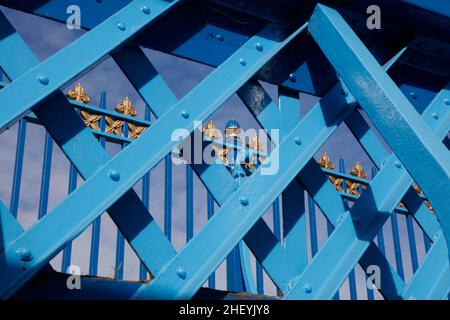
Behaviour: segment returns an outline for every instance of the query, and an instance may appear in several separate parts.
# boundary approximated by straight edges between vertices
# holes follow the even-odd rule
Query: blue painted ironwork
[[[354,273],[357,263],[367,272],[376,264],[382,273],[378,292],[386,299],[447,299],[450,289],[449,247],[450,223],[448,213],[450,188],[448,138],[450,122],[449,42],[447,28],[450,24],[448,9],[434,1],[379,1],[388,17],[398,7],[413,8],[401,20],[388,22],[378,33],[365,28],[365,17],[358,14],[356,9],[366,5],[366,1],[331,1],[337,11],[315,1],[289,1],[275,6],[268,0],[237,5],[234,1],[124,0],[101,4],[79,0],[84,9],[95,11],[81,23],[88,30],[82,37],[40,63],[2,12],[0,26],[3,36],[0,40],[0,67],[10,81],[0,82],[0,132],[18,122],[10,210],[0,203],[0,297],[29,297],[39,291],[39,281],[29,282],[33,277],[44,277],[55,286],[67,275],[40,271],[62,251],[61,272],[65,273],[72,262],[72,241],[91,225],[89,275],[100,275],[101,216],[106,210],[117,227],[115,279],[124,279],[126,240],[139,258],[137,282],[102,283],[106,298],[149,299],[180,299],[214,296],[214,291],[201,288],[207,282],[210,289],[217,288],[216,277],[223,276],[229,291],[268,294],[267,275],[276,288],[269,293],[274,299],[363,298],[356,289],[367,284]],[[196,137],[195,121],[206,121],[235,93],[270,139],[264,151],[229,135],[223,139],[204,135],[199,150],[212,146],[226,149],[238,163],[218,159],[214,164],[188,162],[185,169],[186,211],[181,215],[173,204],[175,183],[171,150],[182,142]],[[79,86],[66,99],[59,89],[100,62],[110,54],[145,103],[144,120],[126,112],[107,110],[106,93],[101,93],[99,106],[72,95],[84,95]],[[23,171],[26,155],[27,127],[32,125],[46,128],[37,215],[39,221],[25,231],[20,227]],[[193,60],[216,68],[179,101],[139,45]],[[338,171],[315,160],[317,152],[344,123],[374,164],[371,179],[346,171],[341,158]],[[54,142],[69,160],[69,195],[47,214],[52,181]],[[65,1],[50,0],[31,6],[25,1],[4,1],[6,6],[65,22]],[[164,159],[164,194],[161,226],[150,213],[150,173]],[[196,233],[198,220],[194,173],[206,191],[206,221]],[[186,242],[178,253],[172,244],[181,224]],[[316,95],[319,101],[306,110],[301,92]],[[86,295],[97,299],[95,282],[85,277]],[[112,158],[105,149],[110,143],[123,148]],[[276,86],[277,99],[272,100],[264,81]],[[271,207],[273,228],[269,227],[262,217]],[[239,162],[257,155],[262,158],[252,166]],[[237,135],[239,118],[225,125]],[[274,174],[264,174],[264,169],[275,162],[278,167]],[[174,141],[171,134],[177,129],[185,130],[180,140]],[[386,237],[383,227],[390,218],[392,236]],[[215,271],[226,259],[227,269],[225,276]],[[367,299],[375,299],[375,289],[367,287]],[[407,265],[413,274],[409,282],[404,282]],[[419,247],[425,247],[426,256],[419,262]],[[81,298],[63,290],[60,297]],[[341,286],[347,278],[349,282],[348,295]],[[418,17],[422,23],[412,28],[411,22]],[[395,256],[395,268],[388,259],[389,253]],[[77,188],[77,175],[86,180]],[[177,37],[161,37],[162,30]],[[141,185],[141,197],[132,188]],[[307,260],[308,242],[313,259]],[[407,228],[399,228],[398,222],[404,220]],[[316,218],[319,210],[326,220]],[[399,239],[407,238],[408,248]],[[408,250],[411,259],[402,259]],[[45,289],[41,295],[52,297]],[[179,31],[180,20],[185,27]]]

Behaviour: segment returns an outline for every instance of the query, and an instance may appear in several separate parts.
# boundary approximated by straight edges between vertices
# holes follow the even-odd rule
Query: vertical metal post
[[[309,216],[310,234],[311,252],[311,256],[313,259],[316,253],[317,253],[318,247],[317,231],[316,220],[316,214],[314,201],[310,195],[308,195],[308,210]]]
[[[99,246],[100,239],[101,221],[101,215],[94,220],[92,225],[91,246],[90,253],[89,274],[92,276],[96,276],[98,272]],[[106,110],[106,92],[101,92],[100,99],[99,107]],[[102,116],[100,122],[100,131],[104,132],[106,128],[105,116]],[[101,145],[105,148],[106,142],[106,138],[101,136],[99,139]]]
[[[278,197],[273,203],[272,205],[273,217],[273,223],[274,233],[275,237],[279,240],[281,239],[280,217],[280,212],[279,199]]]
[[[368,300],[374,300],[375,298],[374,293],[374,289],[368,287],[366,281],[367,290],[367,294]],[[376,168],[372,167],[371,170],[371,179],[373,179],[376,174]],[[380,232],[381,234],[381,238],[383,237],[382,233],[382,229],[380,229],[380,230],[377,237],[380,237]],[[384,248],[383,251],[381,252],[384,252]],[[384,247],[384,242],[383,245]]]
[[[150,172],[148,172],[143,176],[142,183],[142,200],[146,208],[149,209],[150,203]],[[146,280],[148,275],[145,267],[143,263],[141,262],[140,261],[139,275],[139,279],[142,280]],[[151,112],[150,110],[147,106],[145,109],[145,119],[150,121],[151,117]]]
[[[213,197],[209,191],[208,190],[207,197],[207,216],[208,220],[213,216],[214,212],[214,201]],[[215,289],[215,274],[214,272],[209,276],[208,281],[209,288]]]
[[[333,230],[332,224],[328,221],[327,222],[327,231],[328,237],[330,236]],[[338,290],[333,298],[335,300],[339,300],[340,298],[339,294],[339,290]]]
[[[71,259],[72,246],[72,242],[69,242],[65,247],[63,250],[62,263],[61,268],[61,272],[65,273],[70,265]],[[69,177],[68,194],[72,193],[76,188],[77,186],[77,172],[75,167],[71,164],[70,166]]]
[[[124,267],[125,245],[125,240],[123,235],[119,229],[118,227],[117,229],[116,240],[116,249],[115,272],[115,279],[123,280]],[[125,137],[128,137],[128,123],[125,122],[124,125],[123,129],[123,133]],[[126,148],[127,144],[128,143],[122,143],[122,150]]]
[[[193,236],[194,226],[193,205],[193,175],[192,168],[188,165],[186,165],[186,242],[188,242]]]
[[[399,236],[399,232],[397,216],[394,212],[394,214],[392,214],[390,218],[391,222],[392,233],[394,246],[394,251],[397,270],[398,273],[400,277],[404,280],[404,272],[402,258],[401,248]]]
[[[172,213],[172,163],[171,156],[169,153],[165,158],[165,190],[164,221],[164,233],[171,242]]]
[[[18,135],[16,147],[16,152],[14,172],[12,186],[12,191],[10,205],[10,210],[14,217],[18,218],[17,217],[19,202],[21,181],[23,164],[24,152],[26,132],[27,122],[25,119],[19,120],[18,131]]]
[[[45,140],[42,171],[41,179],[40,196],[38,214],[38,219],[40,219],[47,213],[48,203],[49,189],[51,169],[52,156],[53,144],[53,140],[50,134],[47,131],[45,135]]]
[[[348,279],[349,281],[350,297],[351,300],[357,300],[357,295],[356,284],[355,273],[354,268],[349,274]],[[345,164],[343,159],[340,159],[339,162],[339,169],[340,173],[344,173],[345,175]],[[348,209],[348,205],[346,200],[344,200],[346,206]],[[345,181],[342,182],[345,184]]]
[[[407,228],[409,245],[413,273],[415,273],[418,267],[417,249],[416,244],[413,220],[412,216],[409,213],[406,217]]]

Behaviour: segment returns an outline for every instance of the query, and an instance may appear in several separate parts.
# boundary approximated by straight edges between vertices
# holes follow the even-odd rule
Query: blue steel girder
[[[241,20],[246,21],[245,29],[233,19],[224,19],[224,14],[217,14],[221,10],[211,9],[202,2],[196,1],[185,1],[156,24],[133,40],[137,44],[215,67],[222,63],[265,24],[264,20],[253,20],[246,17]],[[292,43],[282,56],[274,60],[274,64],[263,69],[256,75],[258,79],[293,89],[319,96],[335,82],[335,73],[310,36],[305,35],[305,39],[300,39],[302,46]],[[29,7],[14,3],[5,3],[9,6],[64,22],[67,16],[63,9],[67,1],[48,1],[47,3]],[[96,12],[102,7],[102,14],[88,14],[81,22],[82,26],[88,29],[94,27],[106,18],[105,12],[114,13],[123,5],[105,5],[89,1],[81,1],[79,5],[83,12]],[[378,45],[376,51],[382,51],[384,56],[389,56],[409,37],[402,37]],[[298,62],[298,57],[306,50],[310,51],[305,60],[292,66],[292,61]],[[389,34],[389,27],[384,23],[382,39],[385,33]],[[240,11],[232,11],[234,18],[239,17]],[[369,37],[372,33],[365,28],[361,28]],[[285,33],[286,26],[279,26]],[[360,15],[359,19],[363,21],[366,17]],[[185,27],[177,28],[181,23]],[[379,37],[381,32],[376,32]],[[298,21],[306,21],[305,18]]]
[[[192,132],[194,128],[194,120],[203,121],[278,52],[307,27],[301,27],[284,40],[273,39],[275,35],[273,27],[269,26],[251,39],[224,63],[207,77],[193,90],[175,105],[152,126],[143,133],[141,137],[128,146],[125,151],[118,154],[99,169],[76,190],[69,195],[62,203],[22,235],[0,255],[0,267],[5,271],[0,278],[0,296],[8,297],[37,271],[46,262],[50,259],[68,242],[73,239],[99,215],[135,184],[145,173],[159,162],[180,141],[171,141],[171,134],[174,129],[183,128]],[[23,262],[19,260],[15,252],[20,247],[27,247],[33,252],[34,258],[27,262],[24,270]],[[50,237],[47,230],[54,230]],[[15,85],[13,83],[1,92]],[[262,46],[263,50],[256,49]],[[134,164],[131,168],[128,163]]]
[[[338,13],[334,10],[318,4],[310,21],[309,30],[316,41],[349,88],[352,93],[396,155],[428,197],[439,218],[446,241],[450,244],[450,199],[448,195],[450,188],[450,156],[449,152],[425,123],[411,104],[399,90],[393,81],[389,78],[355,34]]]

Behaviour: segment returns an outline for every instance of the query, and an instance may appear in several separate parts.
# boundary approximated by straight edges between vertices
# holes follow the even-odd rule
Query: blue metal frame
[[[207,4],[192,1],[126,0],[103,4],[80,0],[79,4],[98,13],[83,20],[84,35],[40,64],[4,15],[0,12],[0,69],[12,82],[0,83],[0,132],[18,122],[18,128],[10,210],[0,202],[0,297],[9,298],[20,291],[32,277],[41,277],[50,260],[62,251],[62,273],[72,263],[72,241],[88,227],[92,226],[89,272],[94,277],[98,272],[102,213],[107,211],[117,227],[115,277],[121,281],[124,276],[126,240],[140,259],[139,279],[151,282],[109,285],[109,297],[140,299],[188,299],[202,296],[206,280],[210,288],[216,287],[216,269],[226,258],[228,290],[265,294],[265,273],[276,286],[277,296],[287,299],[340,299],[342,283],[349,278],[349,299],[359,299],[355,269],[357,263],[365,270],[377,264],[381,271],[381,287],[376,289],[387,299],[446,299],[450,290],[449,247],[450,236],[449,199],[450,181],[450,156],[448,145],[450,92],[445,37],[441,27],[418,36],[408,32],[408,21],[421,14],[426,26],[436,25],[431,16],[449,26],[447,9],[434,3],[405,0],[381,4],[387,9],[403,5],[417,9],[386,29],[404,33],[390,38],[386,32],[372,33],[360,26],[361,16],[339,1],[332,1],[337,11],[319,3],[308,17],[316,1],[287,2],[282,6],[274,6],[270,15],[252,0],[241,7],[226,0]],[[235,92],[275,145],[259,154],[265,157],[264,163],[236,178],[224,164],[186,164],[186,244],[177,254],[171,242],[173,222],[180,216],[172,210],[172,148],[199,133],[193,121],[205,121]],[[68,100],[59,89],[106,58],[111,56],[147,105],[144,120],[106,110],[106,94],[102,92],[99,107]],[[17,222],[28,123],[46,127],[37,222],[25,232]],[[339,171],[319,167],[315,160],[316,152],[344,123],[373,162],[372,179],[359,178],[345,172],[343,159],[339,161]],[[217,68],[179,101],[138,45],[147,46]],[[47,215],[54,142],[70,160],[68,196]],[[150,171],[164,158],[164,223],[161,229],[150,214]],[[65,18],[60,11],[68,3],[52,0],[35,4],[6,1],[6,5],[64,22]],[[195,211],[194,172],[207,190],[206,208],[208,221],[194,234]],[[395,269],[387,259],[384,226],[390,218],[395,259]],[[105,132],[107,116],[124,121],[124,137]],[[359,196],[330,184],[330,177],[358,183]],[[81,110],[101,116],[99,131],[86,126],[80,117]],[[311,93],[321,98],[302,118],[303,103],[299,92]],[[214,144],[226,146],[236,152],[252,152],[248,147],[211,139],[194,149]],[[426,257],[419,263],[416,223],[425,240]],[[128,123],[146,128],[137,140],[128,136]],[[277,99],[273,101],[259,80],[276,84]],[[120,144],[123,149],[111,159],[105,149],[107,143]],[[262,174],[266,164],[278,160],[278,171],[271,175]],[[261,217],[270,207],[274,227],[270,228]],[[406,235],[411,261],[402,258],[406,250],[399,237]],[[174,129],[186,130],[179,142],[170,139]],[[412,279],[405,283],[404,264],[411,264]],[[170,39],[161,38],[161,31],[178,33]],[[318,237],[326,232],[328,238],[319,249]],[[141,198],[132,188],[141,180]],[[375,299],[374,291],[367,287],[367,299]],[[229,19],[221,10],[233,13],[238,20]],[[60,276],[48,272],[55,286]],[[419,195],[412,185],[416,182],[424,191]],[[182,31],[173,21],[186,21]],[[319,209],[327,223],[315,218]],[[400,219],[406,222],[406,230],[398,228]],[[90,289],[95,284],[86,279],[82,280]],[[308,240],[313,258],[308,262]],[[77,55],[76,64],[64,63]],[[256,259],[255,276],[252,269],[252,257]],[[85,180],[77,189],[78,175]],[[95,299],[95,294],[88,289],[87,296]]]

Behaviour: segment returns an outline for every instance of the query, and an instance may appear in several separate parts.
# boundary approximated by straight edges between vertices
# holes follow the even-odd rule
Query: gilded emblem
[[[360,164],[359,160],[355,165],[350,172],[350,175],[363,179],[367,178],[367,176],[365,172]],[[356,182],[347,180],[346,182],[347,186],[347,193],[352,194],[357,196],[361,195],[358,189],[361,184]],[[366,185],[362,185],[363,189],[366,189],[367,187]]]
[[[318,161],[318,163],[321,167],[329,170],[333,170],[335,167],[331,160],[326,152],[322,155],[322,156]],[[343,190],[342,185],[343,179],[341,178],[334,177],[330,175],[329,174],[329,178],[332,183],[334,187],[337,191],[342,192]]]
[[[218,131],[215,126],[214,122],[211,119],[203,129],[202,131],[204,136],[207,137],[211,139],[215,139],[219,138],[219,134]]]

